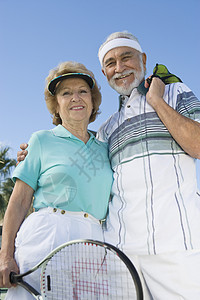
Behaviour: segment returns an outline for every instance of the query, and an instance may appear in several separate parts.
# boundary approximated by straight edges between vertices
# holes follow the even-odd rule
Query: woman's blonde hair
[[[53,95],[49,92],[48,87],[50,81],[59,76],[64,74],[71,73],[84,73],[89,75],[95,80],[95,84],[91,91],[93,107],[93,110],[89,120],[89,123],[93,122],[96,118],[97,114],[99,114],[99,107],[101,103],[101,99],[102,97],[100,92],[100,88],[98,85],[93,73],[89,70],[82,64],[77,62],[67,61],[68,62],[63,62],[58,65],[59,66],[54,69],[50,70],[48,77],[46,79],[45,93],[44,91],[47,108],[53,117],[53,124],[55,125],[62,124],[62,121],[59,115],[56,111],[57,107],[57,104],[56,95]]]

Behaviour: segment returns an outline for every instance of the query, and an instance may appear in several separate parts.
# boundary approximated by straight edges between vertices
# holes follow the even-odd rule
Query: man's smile
[[[117,77],[116,75],[115,81],[116,80],[120,80],[128,77],[133,74],[132,72],[127,74],[122,74],[122,75]]]

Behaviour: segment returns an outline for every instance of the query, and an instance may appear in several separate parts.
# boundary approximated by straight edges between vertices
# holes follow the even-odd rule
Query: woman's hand
[[[19,273],[19,269],[14,258],[6,257],[8,256],[1,251],[0,252],[0,287],[3,288],[9,288],[12,286],[10,282],[10,273],[12,272]]]
[[[19,273],[19,269],[14,258],[15,246],[15,239],[18,231],[22,223],[26,216],[31,204],[33,197],[34,190],[28,185],[21,180],[17,179],[12,193],[5,213],[4,218],[2,237],[2,241],[0,255],[0,287],[4,287],[8,288],[12,286],[10,282],[10,276],[9,278],[11,272]]]

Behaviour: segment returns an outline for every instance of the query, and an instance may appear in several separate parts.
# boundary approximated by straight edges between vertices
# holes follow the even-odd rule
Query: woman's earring
[[[55,118],[58,119],[60,118],[59,113],[55,113]]]

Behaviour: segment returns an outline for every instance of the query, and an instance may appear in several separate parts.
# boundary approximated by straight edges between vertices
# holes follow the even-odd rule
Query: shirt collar
[[[56,128],[51,129],[51,130],[55,136],[61,137],[64,138],[70,138],[79,140],[78,138],[73,135],[73,134],[60,124],[55,127]],[[98,144],[99,142],[95,137],[90,131],[88,131],[90,135],[90,138],[88,142],[92,142],[90,141],[95,140]]]
[[[119,98],[119,107],[118,111],[122,110],[121,109],[124,105],[126,101],[129,97],[129,96],[120,95]]]
[[[61,137],[68,138],[70,138],[74,136],[65,128],[60,124],[58,125],[54,128],[53,127],[52,131],[55,136]]]
[[[137,94],[139,94],[138,90],[136,89],[138,88],[134,88],[129,96],[124,95],[120,95],[119,98],[119,107],[118,111],[120,111],[122,107],[126,104],[128,100]]]

